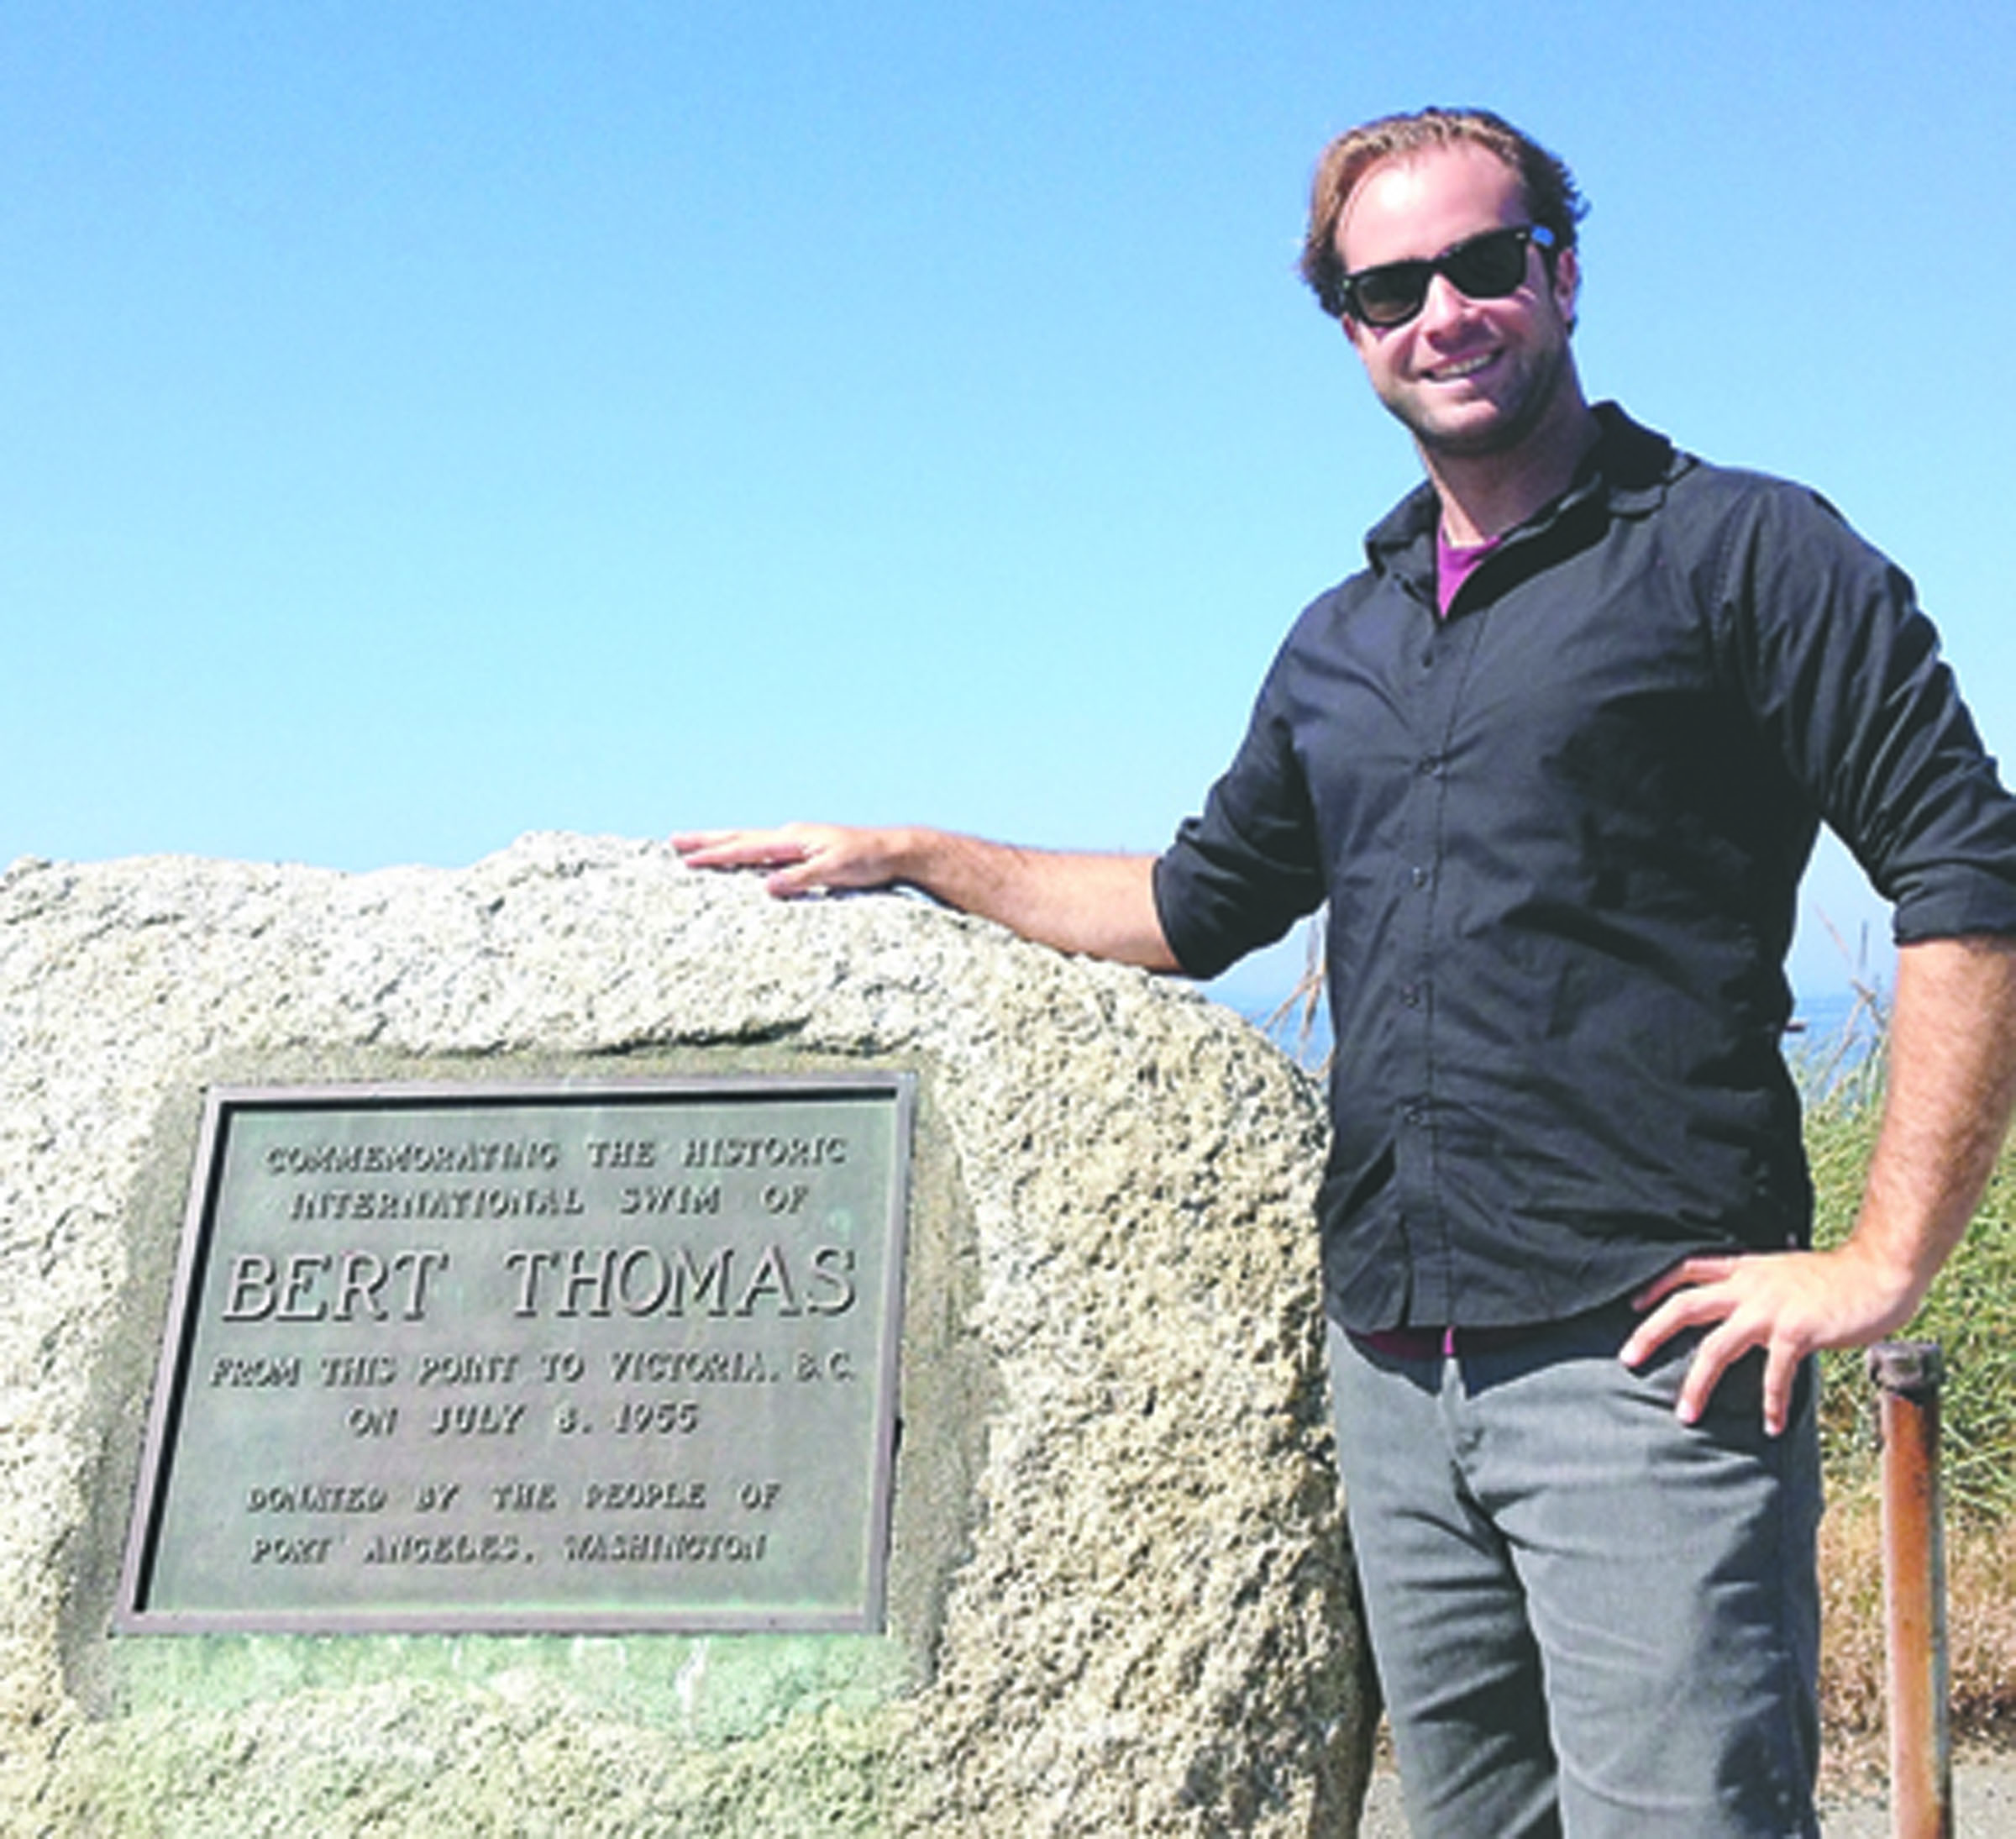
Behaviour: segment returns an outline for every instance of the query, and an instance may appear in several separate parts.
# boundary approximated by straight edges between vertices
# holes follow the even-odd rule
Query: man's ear
[[[1566,324],[1572,332],[1576,326],[1579,290],[1579,266],[1576,250],[1570,248],[1560,250],[1551,262],[1552,289],[1558,308]]]

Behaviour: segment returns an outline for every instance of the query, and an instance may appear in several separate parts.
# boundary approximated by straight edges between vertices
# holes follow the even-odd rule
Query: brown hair
[[[1342,316],[1345,269],[1336,246],[1337,226],[1352,193],[1373,166],[1383,160],[1462,144],[1477,144],[1496,156],[1520,177],[1530,220],[1553,233],[1557,252],[1576,246],[1576,225],[1588,209],[1565,163],[1502,118],[1487,110],[1429,108],[1410,114],[1396,114],[1373,121],[1336,137],[1323,151],[1315,172],[1300,271],[1328,315]]]

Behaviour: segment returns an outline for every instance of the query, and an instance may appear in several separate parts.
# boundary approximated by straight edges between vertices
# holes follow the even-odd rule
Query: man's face
[[[1551,275],[1536,245],[1528,250],[1526,279],[1515,292],[1499,299],[1470,300],[1439,273],[1432,278],[1421,312],[1402,325],[1382,329],[1347,318],[1345,326],[1376,393],[1429,454],[1468,457],[1509,451],[1540,425],[1573,372],[1567,339],[1578,274],[1573,251],[1560,252]],[[1352,193],[1336,229],[1337,253],[1349,273],[1394,261],[1432,258],[1485,231],[1529,223],[1523,187],[1516,173],[1483,147],[1462,143],[1376,165]]]

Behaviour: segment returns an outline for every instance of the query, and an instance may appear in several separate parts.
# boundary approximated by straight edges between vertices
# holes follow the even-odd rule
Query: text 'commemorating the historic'
[[[913,1076],[899,1074],[493,1086],[413,1085],[218,1090],[210,1093],[144,1458],[118,1619],[131,1632],[875,1629],[882,1625],[893,1459]]]

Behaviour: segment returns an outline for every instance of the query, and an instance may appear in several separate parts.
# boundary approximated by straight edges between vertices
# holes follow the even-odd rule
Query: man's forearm
[[[919,829],[908,833],[902,877],[954,907],[997,921],[1025,937],[1059,948],[1169,971],[1177,968],[1160,922],[1152,893],[1152,858],[1148,855],[1084,854],[1031,849],[946,832]]]
[[[1908,1290],[1913,1309],[1961,1237],[1993,1169],[2016,1099],[2016,939],[1982,937],[1923,942],[1901,949],[1890,1027],[1885,1108],[1861,1210],[1849,1246]]]
[[[1026,938],[1059,948],[1166,971],[1179,969],[1163,929],[1152,890],[1152,857],[1034,850],[923,827],[860,828],[796,823],[767,830],[712,831],[674,837],[674,845],[695,867],[766,869],[768,887],[780,896],[904,884],[917,886],[952,906],[998,922]]]

